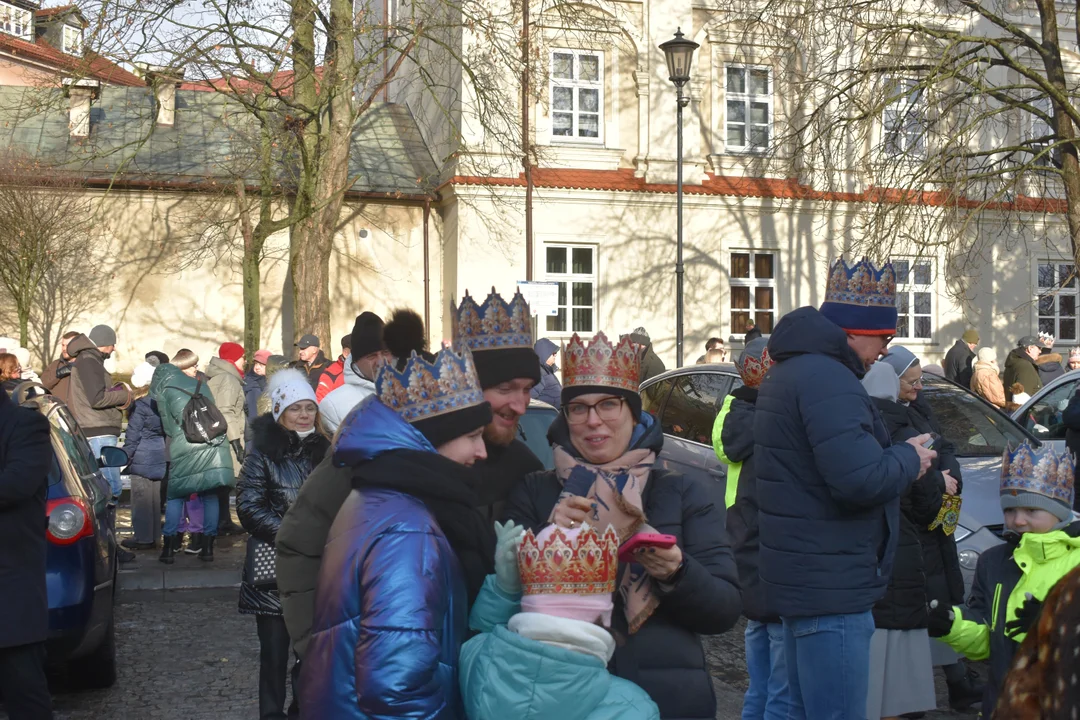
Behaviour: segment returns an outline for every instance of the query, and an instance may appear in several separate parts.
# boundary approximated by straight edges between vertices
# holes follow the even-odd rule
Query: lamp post
[[[663,43],[658,47],[664,52],[670,80],[675,86],[677,91],[677,256],[676,269],[677,291],[677,317],[676,340],[677,367],[683,366],[684,341],[683,322],[684,310],[683,223],[682,219],[683,189],[682,161],[683,157],[683,108],[689,104],[689,97],[683,95],[683,88],[690,79],[690,69],[694,51],[699,47],[698,43],[685,38],[679,27],[674,38]]]

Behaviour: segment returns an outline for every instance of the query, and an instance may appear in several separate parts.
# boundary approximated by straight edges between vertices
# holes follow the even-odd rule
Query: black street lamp
[[[669,74],[669,79],[677,88],[677,257],[676,268],[677,290],[677,330],[676,341],[677,367],[683,366],[684,284],[683,249],[683,223],[682,219],[683,189],[682,161],[683,157],[683,141],[682,118],[683,108],[689,104],[689,97],[683,95],[683,88],[690,79],[690,69],[694,51],[699,47],[698,43],[685,38],[679,27],[674,38],[663,43],[658,47],[664,52]]]

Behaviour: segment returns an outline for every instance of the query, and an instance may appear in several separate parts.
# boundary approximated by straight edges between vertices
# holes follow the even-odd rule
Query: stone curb
[[[159,570],[155,569],[121,570],[118,574],[117,586],[119,590],[170,590],[220,588],[239,588],[241,579],[240,571],[233,569],[192,568],[194,569],[181,569]]]

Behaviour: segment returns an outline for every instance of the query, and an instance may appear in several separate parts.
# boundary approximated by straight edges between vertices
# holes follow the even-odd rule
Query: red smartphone
[[[677,538],[672,535],[653,533],[636,533],[620,547],[618,557],[620,562],[627,563],[634,561],[634,551],[640,548],[655,547],[665,549],[673,547],[677,543]]]

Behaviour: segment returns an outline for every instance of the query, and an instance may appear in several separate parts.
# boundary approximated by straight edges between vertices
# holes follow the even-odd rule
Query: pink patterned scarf
[[[649,449],[631,449],[612,462],[602,465],[593,465],[573,456],[562,447],[555,445],[554,452],[556,474],[564,488],[559,500],[569,495],[577,495],[588,498],[594,503],[589,523],[595,527],[613,526],[619,534],[620,545],[638,532],[653,532],[643,510],[643,494],[656,459],[656,453]],[[652,579],[638,563],[632,563],[621,567],[618,588],[631,634],[635,633],[660,604]],[[553,522],[554,510],[548,521]]]

